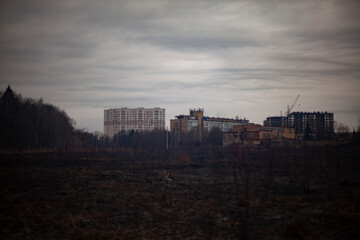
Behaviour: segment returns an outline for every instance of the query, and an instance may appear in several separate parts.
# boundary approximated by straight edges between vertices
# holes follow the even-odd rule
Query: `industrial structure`
[[[300,97],[300,95],[298,95],[292,105],[291,104],[290,108],[288,104],[286,113],[287,115],[290,114],[293,108]]]
[[[182,115],[176,116],[176,119],[170,119],[170,130],[172,134],[173,138],[175,142],[180,142],[184,134],[188,134],[190,131],[194,131],[197,142],[202,142],[203,134],[204,130],[210,132],[214,128],[218,128],[222,132],[227,132],[232,131],[233,126],[245,124],[249,124],[249,121],[245,119],[241,119],[217,118],[204,116],[204,110],[199,108],[200,109],[190,109],[190,115]]]
[[[222,140],[223,146],[234,144],[260,144],[266,141],[274,141],[279,142],[277,141],[294,140],[295,138],[295,128],[279,127],[270,127],[262,126],[258,124],[254,124],[248,125],[234,125],[232,131],[230,132],[223,133],[223,138]]]
[[[165,108],[128,108],[124,107],[126,108],[121,108],[104,110],[104,131],[105,135],[112,138],[116,133],[123,131],[127,132],[132,130],[137,131],[150,131],[156,129],[165,129]]]
[[[281,116],[269,117],[264,121],[264,126],[271,127],[289,127],[295,129],[296,137],[298,139],[304,139],[307,130],[313,139],[331,139],[334,134],[334,114],[326,112],[291,112],[293,113],[288,113],[286,117]]]

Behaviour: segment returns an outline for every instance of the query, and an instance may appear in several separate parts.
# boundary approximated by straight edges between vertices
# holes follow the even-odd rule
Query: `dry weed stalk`
[[[164,169],[160,171],[159,172],[159,179],[163,181],[165,181],[172,182],[173,180],[169,178],[169,172]]]

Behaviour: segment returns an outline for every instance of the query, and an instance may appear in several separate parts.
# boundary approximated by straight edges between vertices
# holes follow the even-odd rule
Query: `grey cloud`
[[[197,50],[201,51],[202,50],[206,50],[214,48],[235,48],[233,47],[239,48],[247,46],[257,46],[257,43],[247,39],[232,39],[223,37],[223,38],[215,36],[198,36],[194,37],[178,36],[152,36],[139,38],[137,40],[152,44],[179,50]]]
[[[83,87],[68,88],[65,90],[76,92],[87,92],[85,91],[94,92],[116,92],[120,93],[124,92],[127,93],[135,91],[140,92],[145,92],[149,90],[148,88],[144,87],[130,87],[106,86],[92,86],[86,87],[87,86]]]
[[[24,1],[1,1],[0,14],[0,85],[3,90],[7,84],[13,84],[21,90],[23,95],[32,94],[45,97],[74,114],[73,118],[83,119],[74,109],[106,108],[120,106],[142,106],[147,104],[164,105],[172,114],[202,103],[214,112],[222,111],[231,116],[234,108],[248,113],[250,120],[261,122],[265,112],[278,113],[280,98],[290,99],[300,93],[308,97],[302,104],[306,107],[321,106],[334,111],[349,122],[354,122],[349,112],[359,112],[355,102],[359,102],[360,52],[360,5],[358,1],[293,1],[279,0],[257,1],[109,1]]]

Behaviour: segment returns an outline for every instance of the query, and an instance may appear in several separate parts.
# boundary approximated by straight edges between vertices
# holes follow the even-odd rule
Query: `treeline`
[[[19,95],[15,94],[9,86],[1,96],[0,101],[0,147],[3,149],[13,150],[36,149],[66,149],[70,147],[80,147],[87,144],[92,135],[74,129],[74,121],[62,110],[57,107],[50,104],[43,103],[42,99],[36,100],[29,98],[24,98]]]
[[[203,136],[202,142],[200,143],[197,138],[196,129],[182,134],[181,141],[178,141],[171,133],[167,131],[162,129],[158,129],[150,131],[135,131],[133,130],[128,132],[122,131],[116,134],[115,134],[113,138],[104,137],[98,138],[95,141],[94,146],[98,148],[110,148],[114,149],[119,148],[133,148],[138,149],[143,151],[147,150],[151,151],[156,150],[154,151],[162,150],[166,148],[179,147],[189,148],[203,144],[207,145],[210,144],[222,145],[222,131],[218,128],[213,128],[210,132],[204,131]]]
[[[213,127],[210,131],[204,130],[202,130],[201,136],[201,141],[199,141],[199,139],[198,128],[194,127],[186,133],[184,132],[171,132],[170,139],[170,144],[184,147],[188,147],[197,146],[201,144],[204,145],[214,145],[212,144],[218,145],[222,145],[222,130],[218,127]]]
[[[134,148],[144,150],[149,149],[156,150],[165,149],[169,144],[169,136],[166,130],[157,129],[159,130],[145,131],[135,131],[133,130],[129,132],[122,131],[115,135],[112,139],[105,137],[98,139],[96,146],[100,147],[111,148]]]

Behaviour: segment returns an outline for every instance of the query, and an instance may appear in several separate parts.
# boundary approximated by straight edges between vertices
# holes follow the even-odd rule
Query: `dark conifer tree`
[[[312,140],[313,138],[311,129],[309,125],[310,124],[307,124],[305,129],[304,140]]]

